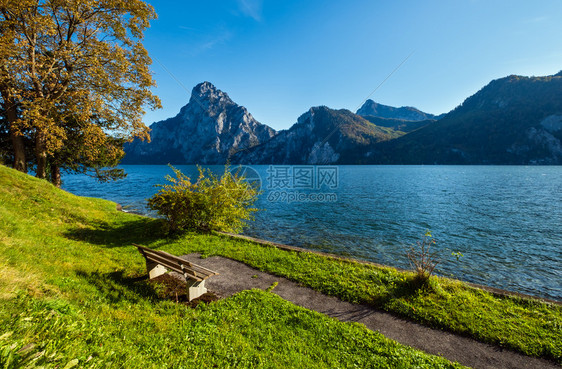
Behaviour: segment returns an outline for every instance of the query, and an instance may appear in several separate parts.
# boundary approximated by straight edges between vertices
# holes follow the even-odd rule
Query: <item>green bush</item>
[[[169,175],[165,177],[169,184],[159,185],[160,191],[148,200],[148,206],[166,218],[169,230],[173,232],[185,230],[208,231],[220,231],[238,233],[246,226],[248,220],[253,220],[253,213],[258,210],[253,206],[258,196],[259,190],[246,181],[239,173],[229,171],[229,167],[225,165],[225,173],[219,177],[208,169],[198,167],[199,173],[197,182],[192,183],[190,178],[172,166],[176,179]]]

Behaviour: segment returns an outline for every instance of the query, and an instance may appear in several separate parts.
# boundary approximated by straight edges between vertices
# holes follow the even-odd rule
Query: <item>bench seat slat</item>
[[[192,269],[198,273],[196,274],[202,274],[206,276],[210,276],[218,274],[218,273],[206,268],[188,261],[179,257],[175,256],[159,250],[155,250],[147,249],[150,250],[146,252],[150,253],[160,255],[168,259],[177,260],[178,264],[182,264]]]
[[[201,274],[207,277],[219,274],[211,270],[196,264],[194,264],[186,260],[159,250],[155,250],[146,248],[139,245],[134,245],[138,247],[141,253],[154,254],[159,255],[167,259],[172,259],[178,262],[178,266],[180,263],[194,270],[197,274]]]
[[[186,277],[199,281],[202,281],[218,273],[178,257],[170,254],[163,251],[150,249],[140,245],[133,244],[146,259],[152,261],[181,274],[187,274]]]
[[[163,251],[158,250],[146,249],[146,247],[143,251],[147,254],[158,255],[167,259],[172,260],[177,262],[181,262],[185,265],[187,265],[191,266],[189,261],[185,260],[173,255],[167,253]]]
[[[183,274],[187,272],[190,276],[190,278],[200,281],[208,277],[209,276],[199,276],[191,271],[187,265],[184,265],[185,269],[182,269],[179,263],[173,260],[169,260],[157,254],[152,254],[148,253],[144,256],[149,260],[152,261],[176,272]]]
[[[158,254],[147,254],[145,257],[149,260],[153,261],[175,271],[181,274],[188,273],[190,276],[192,278],[200,281],[209,277],[211,275],[202,276],[204,275],[198,276],[185,262],[181,263],[175,260],[169,260],[162,256]],[[185,265],[182,270],[181,265]]]
[[[174,268],[174,270],[182,274],[186,272],[195,278],[203,280],[211,276],[216,274],[215,272],[209,273],[206,271],[200,272],[198,268],[194,268],[194,265],[185,260],[179,258],[171,260],[160,254],[146,253],[145,257],[156,262],[168,265]],[[183,264],[184,268],[181,267]]]
[[[171,258],[166,255],[161,253],[162,252],[150,252],[150,251],[144,253],[145,257],[150,258],[155,258],[163,260],[169,263],[174,263],[178,268],[180,263],[181,263],[187,266],[190,266],[188,262],[178,258]]]

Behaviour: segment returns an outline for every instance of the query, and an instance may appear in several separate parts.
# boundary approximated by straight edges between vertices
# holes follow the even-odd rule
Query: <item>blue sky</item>
[[[332,108],[344,108],[355,111],[365,100],[403,61],[407,59],[370,97],[377,102],[394,106],[414,106],[426,112],[437,114],[450,111],[493,79],[513,74],[536,76],[554,74],[562,69],[562,0],[519,1],[513,0],[384,1],[377,0],[319,1],[268,0],[178,1],[149,0],[159,17],[146,32],[144,44],[153,60],[153,72],[158,85],[154,92],[162,99],[163,109],[147,113],[144,120],[147,124],[174,116],[188,102],[192,88],[199,82],[208,81],[227,93],[237,103],[246,107],[257,120],[276,129],[288,128],[311,106],[326,105]]]

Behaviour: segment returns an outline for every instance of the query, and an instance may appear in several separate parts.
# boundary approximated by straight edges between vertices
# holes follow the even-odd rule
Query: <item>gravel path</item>
[[[242,263],[226,258],[215,256],[203,259],[197,254],[189,254],[181,257],[220,273],[218,276],[213,276],[206,281],[207,288],[224,298],[241,291],[254,288],[265,289],[275,282],[279,285],[272,291],[281,297],[298,305],[327,315],[343,321],[350,321],[362,323],[371,330],[378,331],[387,337],[409,346],[419,349],[428,353],[442,356],[452,361],[456,361],[464,365],[475,368],[562,368],[549,361],[529,357],[491,345],[481,343],[474,340],[438,330],[433,329],[400,319],[394,316],[365,305],[352,304],[320,293],[309,288],[302,287],[295,283],[284,278],[261,272]]]

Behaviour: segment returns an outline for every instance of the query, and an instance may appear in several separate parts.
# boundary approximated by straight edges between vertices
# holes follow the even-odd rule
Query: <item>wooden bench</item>
[[[207,292],[205,285],[205,280],[214,275],[218,275],[218,273],[170,254],[163,251],[155,250],[139,245],[133,244],[144,257],[146,262],[147,270],[150,280],[166,273],[167,269],[177,272],[184,276],[188,285],[188,299],[190,301],[202,295]]]

